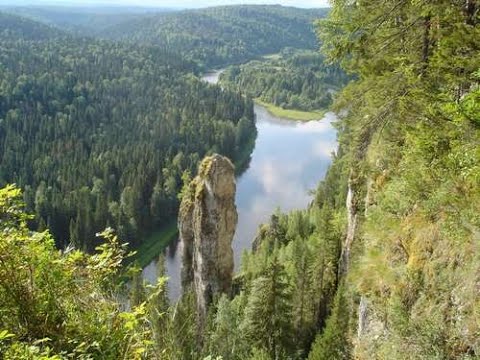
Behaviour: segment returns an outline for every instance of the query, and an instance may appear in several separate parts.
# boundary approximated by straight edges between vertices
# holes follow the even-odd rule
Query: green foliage
[[[224,294],[219,300],[216,307],[216,312],[213,321],[213,328],[207,341],[208,352],[220,357],[225,360],[241,358],[242,354],[246,353],[248,348],[242,348],[243,345],[247,345],[243,341],[242,334],[238,331],[232,331],[232,329],[239,329],[241,316],[238,310],[239,310],[238,301],[230,301]]]
[[[316,333],[322,329],[329,314],[336,291],[338,279],[338,261],[340,254],[340,240],[343,235],[344,222],[337,221],[336,216],[340,217],[329,204],[339,195],[335,192],[327,192],[323,182],[317,192],[317,200],[309,209],[285,214],[278,212],[272,215],[270,223],[262,226],[254,244],[254,252],[245,253],[242,259],[242,269],[237,280],[241,289],[228,306],[223,299],[221,309],[235,309],[229,318],[231,326],[240,326],[240,334],[213,333],[235,343],[235,353],[228,352],[221,354],[230,359],[253,358],[306,358]],[[341,180],[328,174],[327,178]],[[210,354],[220,354],[211,349]]]
[[[109,359],[125,357],[137,359],[147,351],[142,309],[136,309],[130,313],[123,312],[114,297],[115,284],[125,253],[124,246],[120,245],[116,237],[109,231],[102,233],[106,240],[105,244],[98,248],[96,254],[89,256],[74,250],[63,253],[55,249],[53,240],[48,232],[33,233],[28,230],[26,222],[28,218],[23,211],[19,190],[12,185],[0,190],[0,218],[7,220],[0,222],[0,326],[2,330],[0,340],[0,349],[6,359],[40,358],[57,359],[65,357],[85,358],[98,357]]]
[[[125,276],[122,263],[126,255],[125,246],[120,244],[116,236],[109,229],[99,235],[105,237],[105,243],[98,247],[96,254],[88,255],[77,250],[59,251],[55,249],[53,241],[48,231],[37,233],[28,230],[26,221],[31,218],[24,213],[20,191],[13,185],[0,190],[0,218],[5,220],[0,223],[0,345],[0,351],[4,359],[62,359],[67,358],[90,359],[94,358],[109,359],[199,359],[199,349],[194,297],[187,293],[174,307],[169,304],[163,259],[159,259],[158,282],[154,285],[145,285],[139,274],[139,269],[130,269],[130,300],[128,305],[120,283]]]
[[[349,351],[350,346],[348,337],[349,313],[348,303],[345,298],[344,290],[339,288],[332,307],[332,313],[329,317],[326,323],[325,328],[321,334],[317,336],[316,340],[308,357],[309,360],[338,360],[350,358]]]
[[[285,357],[291,350],[292,346],[291,342],[293,333],[291,325],[292,307],[291,289],[283,267],[275,256],[267,267],[262,275],[253,281],[251,290],[245,310],[245,316],[241,328],[250,344],[255,347],[264,349],[275,358]]]

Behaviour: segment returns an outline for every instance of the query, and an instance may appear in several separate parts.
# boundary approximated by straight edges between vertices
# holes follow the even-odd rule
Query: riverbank
[[[258,98],[253,99],[256,104],[263,106],[269,113],[275,116],[285,119],[305,122],[315,120],[319,120],[323,118],[327,111],[305,111],[289,109],[285,109],[263,101]],[[203,74],[202,79],[212,84],[218,84],[219,78],[224,69],[208,71],[207,73]],[[237,173],[239,168],[241,169],[244,168],[243,164],[244,160],[249,158],[244,156],[245,153],[239,157],[240,161],[236,162]],[[266,56],[267,58],[271,58],[278,57],[278,53]],[[254,146],[254,140],[253,143]]]
[[[252,135],[246,143],[245,143],[241,149],[239,149],[236,155],[237,159],[234,161],[235,169],[235,173],[238,178],[241,174],[248,169],[251,159],[255,146],[256,141],[258,134],[256,131],[253,137]]]
[[[178,235],[177,223],[176,219],[170,223],[160,229],[154,231],[146,237],[140,246],[136,250],[135,248],[136,253],[131,259],[132,262],[136,262],[139,266],[143,268],[157,258],[162,252]]]
[[[307,122],[305,121],[319,120],[323,118],[326,112],[327,111],[312,111],[310,112],[298,110],[286,109],[276,106],[270,103],[265,102],[258,99],[254,99],[255,103],[262,106],[271,114],[278,117],[286,119],[298,121],[302,121]]]

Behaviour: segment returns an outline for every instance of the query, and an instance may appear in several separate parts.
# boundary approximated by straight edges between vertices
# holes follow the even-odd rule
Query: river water
[[[255,105],[256,122],[258,134],[249,166],[237,179],[237,187],[236,202],[239,219],[233,243],[235,268],[239,269],[241,253],[246,249],[250,249],[259,225],[268,221],[272,213],[278,208],[284,211],[305,208],[311,200],[310,190],[315,189],[319,181],[324,178],[327,169],[331,162],[331,156],[336,148],[336,132],[331,123],[337,119],[333,113],[327,113],[320,121],[298,122],[282,119],[271,114],[263,106]],[[169,279],[169,294],[171,299],[177,299],[180,294],[180,273],[181,261],[178,241],[166,248],[165,256],[167,272]],[[155,284],[157,273],[155,260],[143,270],[144,279]],[[221,71],[205,74],[203,80],[213,84],[217,83]]]

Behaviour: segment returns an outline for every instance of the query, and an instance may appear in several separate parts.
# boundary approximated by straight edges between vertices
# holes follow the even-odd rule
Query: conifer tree
[[[266,349],[271,356],[275,359],[279,359],[284,357],[292,351],[292,298],[291,289],[283,266],[279,261],[276,255],[274,256],[263,275],[253,281],[252,288],[249,296],[242,327],[246,337],[253,346]]]

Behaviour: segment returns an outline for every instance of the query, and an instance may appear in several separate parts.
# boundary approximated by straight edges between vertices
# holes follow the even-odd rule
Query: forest
[[[244,146],[250,146],[256,133],[252,102],[235,93],[207,85],[191,74],[197,70],[197,65],[159,47],[145,47],[74,37],[34,22],[9,15],[0,15],[0,82],[1,86],[0,107],[0,184],[15,183],[23,188],[28,211],[35,214],[35,229],[42,230],[48,226],[61,249],[71,242],[80,249],[94,250],[94,234],[108,226],[114,227],[123,240],[134,246],[151,230],[164,224],[176,216],[178,204],[177,195],[181,186],[184,172],[195,171],[198,161],[209,152],[223,153],[240,163],[248,160]]]
[[[327,15],[329,9],[304,9],[280,6],[246,5],[244,6],[226,6],[178,11],[166,8],[79,7],[72,8],[58,7],[10,7],[5,10],[58,28],[80,36],[87,36],[130,43],[157,46],[171,52],[179,53],[185,60],[194,60],[201,69],[207,70],[232,64],[239,64],[267,54],[276,53],[287,47],[294,47],[300,49],[318,49],[313,22]]]
[[[322,55],[312,50],[298,50],[290,48],[285,48],[277,55],[271,56],[264,60],[257,60],[241,65],[230,66],[221,76],[221,84],[227,88],[247,94],[251,98],[272,104],[283,109],[289,109],[309,111],[327,110],[332,103],[334,92],[348,83],[349,77],[342,71],[338,65],[331,65],[326,63]]]
[[[328,17],[316,23],[323,60],[341,67],[352,79],[336,96],[330,108],[340,114],[337,124],[339,147],[324,180],[319,184],[309,207],[286,214],[277,211],[260,229],[250,252],[245,252],[231,292],[212,300],[205,327],[197,327],[195,298],[188,288],[177,303],[169,304],[163,257],[158,264],[158,284],[145,285],[138,269],[121,266],[130,255],[121,236],[109,228],[98,235],[96,252],[57,248],[53,221],[42,218],[42,199],[63,200],[59,193],[88,198],[94,208],[97,196],[109,196],[124,216],[134,214],[137,184],[151,176],[153,193],[158,180],[162,191],[169,176],[180,176],[213,147],[233,157],[242,135],[253,133],[252,102],[234,91],[207,85],[194,78],[190,58],[176,57],[162,48],[65,37],[62,42],[56,30],[16,18],[29,32],[2,29],[0,116],[2,156],[0,177],[6,186],[0,190],[0,351],[6,359],[283,359],[445,359],[472,360],[480,358],[480,293],[479,284],[480,184],[480,5],[476,0],[440,1],[383,1],[355,2],[334,0]],[[162,174],[149,173],[154,158],[161,162]],[[205,131],[189,118],[200,114]],[[48,178],[33,191],[26,184]],[[156,50],[166,62],[157,67]],[[165,131],[174,142],[160,142]],[[146,86],[155,79],[155,96]],[[179,182],[171,188],[173,199],[180,186]],[[188,91],[188,98],[179,97],[176,91]],[[38,231],[30,231],[31,222],[38,222]],[[103,101],[87,103],[92,96]],[[78,209],[80,218],[88,213]]]
[[[132,10],[67,8],[14,8],[8,10],[29,17],[0,13],[1,74],[0,145],[2,149],[0,168],[0,184],[15,183],[22,187],[28,211],[36,215],[32,227],[41,230],[49,227],[60,248],[72,242],[81,249],[93,250],[96,244],[92,236],[107,225],[114,227],[122,239],[136,248],[146,235],[175,219],[178,208],[177,194],[182,186],[184,173],[194,172],[199,160],[208,153],[217,152],[231,157],[241,169],[247,164],[256,133],[252,102],[234,91],[224,91],[204,84],[195,77],[207,66],[240,62],[296,43],[301,47],[315,47],[313,19],[326,14],[325,10],[308,11],[277,6],[235,6],[186,11],[153,13],[137,8]],[[272,42],[271,35],[278,30],[287,23],[289,30]],[[242,37],[233,36],[241,27]],[[198,34],[204,34],[204,40],[195,39]],[[265,18],[272,19],[267,27]],[[101,38],[119,39],[123,41],[106,40]]]

